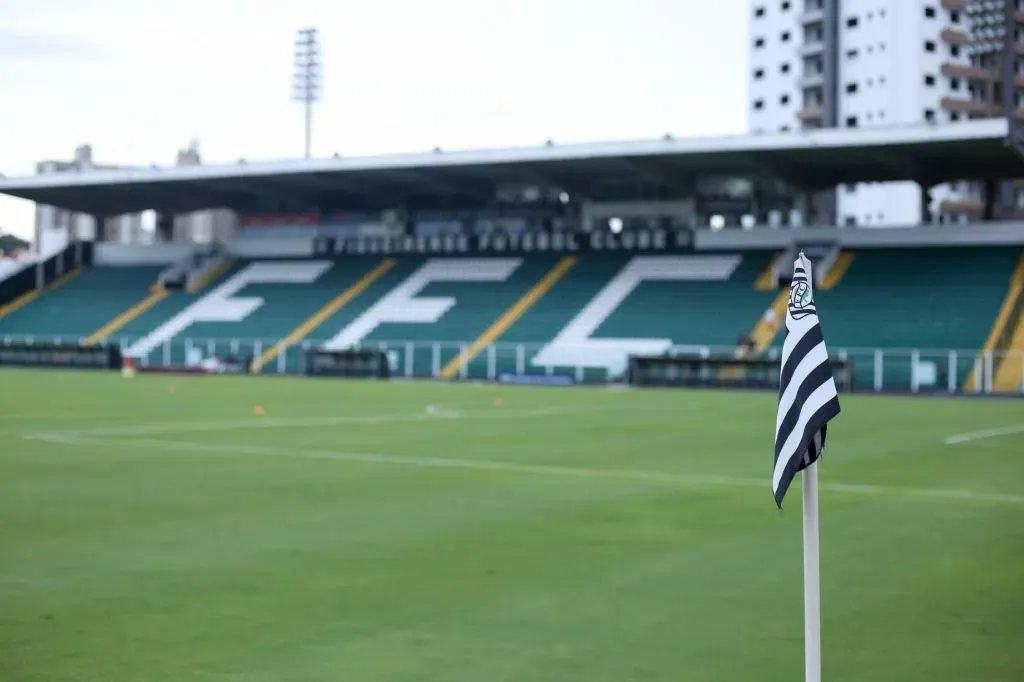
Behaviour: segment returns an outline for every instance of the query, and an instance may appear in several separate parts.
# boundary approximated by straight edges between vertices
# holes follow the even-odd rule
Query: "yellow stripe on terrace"
[[[148,310],[168,296],[168,292],[161,285],[154,285],[148,295],[101,327],[84,340],[84,345],[91,346],[109,337],[140,315]]]
[[[763,314],[749,335],[755,346],[752,354],[757,355],[766,350],[778,333],[785,320],[790,293],[788,290],[779,292],[769,308],[774,315]]]
[[[755,357],[765,351],[774,339],[784,322],[790,295],[789,290],[780,291],[767,310],[761,316],[748,336],[755,346],[747,351],[741,351],[739,358]],[[740,366],[731,366],[722,369],[719,376],[723,380],[735,380],[741,377],[743,370]]]
[[[777,284],[774,275],[775,269],[783,255],[782,253],[777,253],[771,260],[758,277],[754,286],[757,291],[767,291],[776,290]]]
[[[495,341],[560,280],[577,261],[576,256],[567,256],[557,264],[527,292],[507,310],[468,347],[445,365],[440,372],[440,377],[450,379],[456,376],[463,364],[467,365],[487,346]]]
[[[36,289],[32,289],[4,305],[0,307],[0,318],[1,318],[17,310],[26,305],[38,297],[40,292]]]
[[[1009,393],[1020,392],[1024,386],[1024,318],[1019,323],[1006,350],[1007,354],[999,361],[998,368],[993,379],[993,388],[994,392]]]
[[[41,291],[34,289],[23,294],[6,304],[0,307],[0,318],[1,318],[23,307],[40,296]],[[44,288],[43,292],[54,290],[65,284],[82,272],[81,267],[76,267],[56,279]]]
[[[995,350],[998,340],[1002,338],[1009,319],[1020,297],[1024,291],[1024,253],[1023,251],[1016,267],[1011,277],[1008,288],[999,311],[991,328],[982,350],[982,358],[987,352]],[[980,368],[976,365],[969,375],[964,385],[964,390],[972,390],[980,387],[978,372]],[[993,357],[993,365],[998,359]]]
[[[199,292],[226,272],[233,265],[233,261],[226,259],[217,264],[195,282],[187,287],[187,293],[193,293]]]
[[[377,266],[340,294],[330,301],[285,337],[263,352],[253,365],[252,372],[257,373],[268,363],[275,358],[286,348],[297,343],[307,336],[329,318],[375,282],[396,264],[395,259],[389,258],[380,262]]]
[[[75,267],[50,283],[46,288],[47,291],[52,291],[62,286],[83,272],[81,267]]]
[[[850,267],[854,259],[854,253],[849,251],[841,251],[835,262],[817,287],[822,290],[828,290],[833,288],[838,285]]]

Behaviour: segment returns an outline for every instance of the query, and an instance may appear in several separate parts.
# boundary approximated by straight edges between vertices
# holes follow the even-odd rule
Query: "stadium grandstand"
[[[0,228],[0,269],[0,682],[793,682],[862,682],[1024,682],[1024,0],[746,0],[742,2],[584,3],[353,3],[15,2],[0,6],[0,79],[7,97],[0,160],[23,176],[0,175]],[[745,130],[743,135],[563,143],[610,134]],[[167,155],[159,149],[195,130],[208,137]],[[534,140],[534,147],[450,149],[505,140]],[[420,145],[406,154],[352,154]],[[301,153],[303,158],[259,160],[252,155]]]
[[[851,364],[855,390],[1020,393],[1024,388],[1024,222],[994,213],[1000,181],[1024,176],[1024,149],[1019,129],[1000,118],[964,123],[694,140],[682,139],[510,149],[208,166],[195,162],[168,168],[96,170],[0,180],[0,192],[37,202],[44,231],[64,230],[67,246],[50,257],[7,271],[0,283],[0,337],[7,343],[63,343],[89,348],[115,346],[142,369],[240,369],[260,373],[309,373],[310,351],[370,348],[384,352],[391,376],[589,382],[621,381],[631,356],[687,353],[757,357],[776,354],[786,299],[785,278],[797,249],[813,256],[831,351]],[[927,224],[883,229],[842,228],[828,189],[841,184],[900,180],[920,183]],[[955,180],[978,181],[984,221],[950,224],[931,209],[927,188]],[[140,231],[144,212],[151,217],[152,231]]]
[[[948,125],[521,149],[145,169],[90,169],[0,180],[0,192],[37,202],[36,244],[0,274],[0,464],[3,558],[0,562],[0,680],[20,681],[593,682],[799,679],[801,557],[799,520],[803,511],[806,547],[820,546],[810,490],[821,490],[820,590],[804,603],[821,606],[822,647],[804,643],[806,660],[824,660],[828,679],[1003,682],[1022,679],[1021,400],[1024,383],[1024,222],[1003,213],[1010,178],[1024,178],[1024,158],[1014,127],[993,119]],[[785,381],[797,390],[617,390],[632,386],[774,389],[782,382],[783,317],[801,285],[793,263],[801,251],[813,261],[814,295],[843,412],[828,424],[828,451],[777,510],[771,432],[784,396],[810,405],[812,379],[832,389],[812,350]],[[848,227],[834,209],[837,183],[918,182],[927,225]],[[957,179],[978,190],[981,219],[968,223],[945,214],[927,189]]]

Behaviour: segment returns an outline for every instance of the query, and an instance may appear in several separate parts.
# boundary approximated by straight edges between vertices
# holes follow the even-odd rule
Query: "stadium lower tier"
[[[248,359],[264,371],[303,371],[303,348],[373,346],[387,349],[396,375],[488,378],[503,372],[523,374],[570,373],[582,379],[601,379],[623,372],[629,354],[662,354],[679,347],[702,347],[732,353],[744,337],[759,351],[770,352],[780,344],[786,294],[765,283],[779,254],[765,251],[742,253],[703,252],[674,255],[599,254],[437,258],[348,256],[338,260],[273,260],[237,262],[197,293],[167,292],[154,286],[159,268],[92,267],[0,317],[0,337],[93,343],[116,342],[141,363],[183,366],[212,356]],[[1019,249],[981,248],[876,249],[842,253],[815,293],[830,351],[851,357],[860,386],[890,388],[969,383],[981,350],[994,350],[998,374],[1001,354],[1024,336],[997,326],[1022,323],[1012,281],[1024,261]]]

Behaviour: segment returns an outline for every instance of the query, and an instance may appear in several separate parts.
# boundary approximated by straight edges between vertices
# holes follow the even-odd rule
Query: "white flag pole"
[[[816,461],[803,470],[803,521],[805,636],[805,682],[821,682],[820,600],[819,521],[818,469]]]

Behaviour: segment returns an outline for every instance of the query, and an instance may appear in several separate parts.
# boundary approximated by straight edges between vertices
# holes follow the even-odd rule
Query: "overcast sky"
[[[739,133],[746,129],[747,0],[382,0],[371,2],[315,0],[0,0],[0,171],[9,177],[33,173],[37,160],[70,159],[77,144],[91,143],[98,163],[172,164],[177,149],[198,137],[205,163],[292,157],[302,154],[302,112],[289,98],[294,30],[308,24],[321,29],[324,57],[324,98],[315,115],[314,155],[373,153],[538,144],[550,138],[558,142],[656,137],[670,131],[678,137]],[[30,204],[0,197],[0,229],[24,236],[32,234],[33,218]]]

